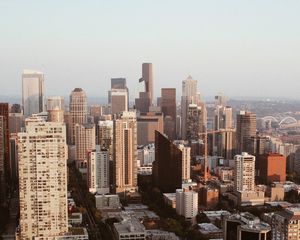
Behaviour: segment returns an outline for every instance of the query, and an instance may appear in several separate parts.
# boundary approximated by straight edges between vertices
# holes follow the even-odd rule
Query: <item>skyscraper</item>
[[[116,193],[124,193],[128,191],[135,191],[137,184],[137,133],[136,112],[123,112],[121,118],[114,121],[113,153],[114,169],[114,182],[116,190]]]
[[[182,173],[182,151],[164,135],[157,131],[155,133],[155,160],[153,163],[153,170],[154,184],[159,187],[161,191],[166,192],[174,192],[182,187],[182,180],[183,182]]]
[[[250,155],[247,153],[243,152],[241,155],[237,155],[234,157],[235,161],[234,174],[234,185],[235,191],[255,191],[255,156]]]
[[[9,163],[10,158],[9,145],[9,140],[10,136],[9,129],[9,107],[8,103],[0,103],[0,125],[1,123],[0,130],[0,182],[0,200],[1,200],[6,197],[5,196],[7,191],[7,184],[9,181],[10,164]]]
[[[63,110],[64,110],[65,107],[64,102],[64,97],[58,96],[51,96],[53,97],[48,97],[47,100],[47,111],[56,109]]]
[[[67,189],[67,168],[66,164],[67,156],[66,133],[65,125],[61,123],[45,122],[41,119],[37,118],[29,118],[26,122],[26,131],[18,134],[19,182],[20,212],[20,239],[34,239],[36,236],[44,239],[53,239],[68,232]]]
[[[35,113],[38,113],[43,112],[44,102],[44,76],[42,72],[31,70],[24,70],[22,76],[22,103],[25,117],[30,116]]]
[[[240,111],[240,112],[237,116],[236,138],[236,142],[237,146],[236,145],[237,153],[239,153],[239,154],[246,150],[247,146],[246,145],[247,139],[251,138],[256,136],[256,115],[250,112]]]
[[[74,146],[75,140],[75,125],[78,124],[83,124],[87,122],[87,97],[85,92],[80,88],[76,88],[71,92],[69,105],[70,117],[68,125],[68,135],[70,139],[68,139],[69,144],[73,144]]]
[[[99,121],[98,124],[98,128],[97,132],[98,132],[97,136],[98,136],[97,144],[101,146],[99,148],[108,150],[109,154],[109,160],[112,160],[113,148],[113,121],[109,120],[104,120],[106,121]]]
[[[168,136],[170,140],[174,140],[176,137],[176,89],[174,88],[162,88],[161,91],[161,97],[160,102],[161,110],[165,117],[169,116],[169,120],[164,122],[165,124],[164,128],[165,132],[164,133]]]
[[[162,133],[164,132],[164,121],[162,113],[158,112],[150,112],[146,113],[140,113],[137,117],[137,144],[140,145],[147,145],[155,142],[155,131],[158,131]]]
[[[110,97],[109,101],[111,108],[111,114],[119,114],[123,112],[124,111],[128,111],[128,90],[124,89],[112,89],[109,91],[109,95]]]
[[[108,150],[104,149],[101,149],[99,145],[97,145],[95,150],[91,151],[88,158],[88,181],[89,191],[93,193],[104,194],[110,193],[109,192],[109,186],[110,188],[109,181],[109,154]]]
[[[89,152],[95,149],[96,144],[95,143],[95,125],[93,124],[89,124],[85,123],[87,124],[76,124],[75,127],[75,138],[76,158],[76,163],[77,167],[82,168],[87,166],[87,161]]]
[[[153,105],[153,100],[154,96],[153,91],[153,80],[152,63],[143,63],[142,66],[142,78],[139,79],[139,82],[144,82],[145,84],[145,90],[144,92],[140,92],[139,97],[140,98],[135,99],[135,105],[136,109],[140,112],[147,112],[149,111],[149,107]]]
[[[182,89],[181,108],[181,134],[182,139],[186,139],[187,138],[186,133],[187,129],[187,116],[188,108],[189,104],[197,104],[199,99],[198,100],[197,89],[197,80],[192,79],[191,75],[190,77],[189,75],[188,78],[182,82]]]
[[[202,108],[196,104],[189,104],[188,107],[186,119],[186,138],[190,141],[198,141],[201,137],[202,139],[202,134],[203,134],[205,130],[204,128],[204,124],[202,121],[202,114],[203,116]]]

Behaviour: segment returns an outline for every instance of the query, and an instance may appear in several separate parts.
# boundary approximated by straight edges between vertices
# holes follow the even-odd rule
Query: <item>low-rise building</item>
[[[176,209],[176,193],[164,193],[163,196],[165,203],[175,209]]]
[[[123,222],[115,223],[114,224],[114,234],[116,239],[119,240],[124,240],[122,239],[131,240],[146,240],[146,232],[145,228],[137,219],[131,218],[132,219],[128,219],[121,221]]]
[[[198,229],[202,238],[207,239],[217,239],[222,237],[223,236],[223,232],[222,229],[218,228],[218,227],[211,223],[200,223],[202,224],[198,224]]]
[[[95,198],[96,208],[100,210],[103,209],[116,209],[120,208],[120,200],[118,195],[95,195]]]

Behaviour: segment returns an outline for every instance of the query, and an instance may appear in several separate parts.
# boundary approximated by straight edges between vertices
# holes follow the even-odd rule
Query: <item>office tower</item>
[[[54,239],[68,232],[68,217],[67,194],[67,157],[66,130],[63,123],[46,122],[41,119],[35,117],[26,119],[26,131],[18,134],[19,181],[20,215],[20,239]]]
[[[126,80],[125,78],[111,78],[111,89],[127,89]]]
[[[271,228],[272,226],[272,240],[283,240],[287,239],[292,240],[296,240],[300,239],[300,232],[299,228],[300,220],[300,208],[293,208],[291,207],[275,213],[272,217]]]
[[[239,154],[243,152],[247,147],[246,143],[247,139],[251,138],[256,136],[256,115],[252,113],[243,111],[240,111],[240,112],[237,116],[236,139],[236,143],[237,145],[236,149]]]
[[[22,113],[22,108],[20,104],[13,104],[10,109],[10,113]]]
[[[48,110],[47,113],[48,111],[48,121],[51,122],[64,122],[64,111],[57,108],[57,109]]]
[[[155,135],[155,160],[153,163],[153,170],[154,184],[159,187],[162,192],[175,192],[176,190],[181,188],[183,179],[182,176],[182,151],[165,136],[156,130]]]
[[[192,78],[190,75],[187,79],[182,82],[182,88],[181,107],[181,127],[182,131],[181,135],[182,139],[187,139],[186,135],[187,117],[188,108],[189,104],[197,104],[199,99],[198,100],[197,89],[197,80],[192,79]]]
[[[185,217],[186,220],[191,221],[197,216],[198,212],[198,193],[195,192],[188,189],[189,188],[185,188],[183,189],[177,189],[176,192],[176,210],[177,214],[178,214]]]
[[[101,149],[105,149],[108,150],[109,154],[109,160],[112,160],[113,150],[113,121],[109,120],[104,120],[106,121],[99,121],[98,124],[97,129],[98,127],[97,134],[97,144],[100,145]]]
[[[109,91],[109,95],[110,97],[109,101],[111,108],[111,114],[119,114],[123,112],[124,111],[128,111],[128,91],[125,89],[112,89]]]
[[[217,156],[221,156],[226,159],[233,159],[233,158],[235,151],[235,147],[234,149],[235,143],[235,130],[233,129],[224,129],[220,130],[214,134],[215,140],[216,152]]]
[[[269,153],[271,154],[266,154],[258,156],[257,160],[258,170],[258,177],[260,181],[260,183],[265,184],[270,184],[273,182],[285,182],[286,180],[286,157],[280,154],[273,154]]]
[[[99,105],[91,105],[89,111],[90,109],[90,116],[93,117],[93,123],[96,124],[99,122],[102,115],[102,107]]]
[[[176,137],[176,89],[174,88],[162,88],[161,91],[161,97],[160,102],[161,110],[164,115],[165,118],[168,117],[168,121],[165,121],[164,133],[168,136],[170,140],[174,140]]]
[[[17,133],[22,131],[20,130],[24,127],[25,119],[24,115],[21,113],[9,113],[9,132],[12,133]]]
[[[85,168],[87,163],[87,160],[89,152],[95,149],[96,144],[95,143],[95,125],[93,124],[85,124],[79,125],[81,124],[76,124],[75,127],[75,138],[76,158],[76,164],[78,168]]]
[[[215,96],[215,102],[216,106],[221,106],[225,107],[227,102],[227,97],[222,94],[219,94]]]
[[[149,107],[153,105],[153,97],[154,99],[153,90],[153,76],[152,63],[143,63],[142,66],[142,78],[138,80],[140,81],[138,82],[144,82],[145,84],[145,91],[139,93],[139,98],[135,99],[135,106],[138,112],[149,112]]]
[[[48,97],[47,100],[47,111],[52,110],[58,109],[60,110],[64,110],[65,106],[64,99],[64,97],[58,96],[51,96],[53,97]]]
[[[10,135],[9,145],[10,144],[9,148],[10,150],[10,186],[12,187],[16,187],[18,184],[19,179],[18,168],[19,170],[18,163],[18,158],[17,139],[17,135],[18,134],[14,133]]]
[[[147,145],[155,142],[155,131],[158,131],[162,133],[164,132],[164,121],[162,113],[158,112],[150,112],[146,113],[142,113],[138,114],[137,119],[137,143],[139,146],[142,145]]]
[[[27,117],[32,115],[33,114],[43,112],[44,104],[44,75],[42,72],[31,70],[24,70],[22,76],[22,102],[24,114]]]
[[[191,149],[188,144],[187,142],[178,140],[173,142],[182,153],[182,181],[186,181],[190,180],[190,175],[191,157]]]
[[[88,183],[89,191],[93,193],[104,194],[108,194],[109,192],[109,154],[108,150],[104,149],[101,149],[99,145],[97,145],[95,149],[90,152],[88,159]]]
[[[271,229],[270,225],[264,222],[261,222],[259,218],[255,216],[248,212],[243,212],[241,213],[229,214],[222,218],[223,234],[223,239],[226,240],[267,240],[271,239]]]
[[[5,161],[5,128],[4,117],[2,116],[0,116],[0,197],[1,203],[3,203],[5,202],[6,192],[6,180]]]
[[[187,112],[186,121],[186,139],[190,141],[197,141],[202,138],[203,138],[203,136],[205,129],[204,123],[202,121],[202,108],[199,106],[195,104],[189,104]]]
[[[87,97],[85,92],[80,88],[75,88],[71,93],[70,97],[69,108],[70,116],[68,126],[68,137],[69,135],[68,143],[72,145],[74,145],[75,141],[75,125],[78,124],[83,124],[87,122]]]
[[[224,107],[225,106],[218,106],[220,105],[216,106],[215,113],[214,130],[227,129],[231,129],[233,128],[232,119],[232,108],[228,106]]]
[[[137,164],[136,166],[137,158],[137,131],[136,112],[123,112],[121,118],[114,121],[113,150],[114,172],[114,182],[116,190],[116,193],[124,193],[128,191],[135,191],[137,186]]]
[[[9,139],[10,135],[9,130],[9,104],[7,103],[0,103],[0,117],[1,127],[0,132],[1,130],[0,136],[1,140],[0,147],[1,148],[0,153],[1,154],[0,158],[0,200],[2,199],[1,198],[5,198],[9,181],[9,176],[10,168],[9,161],[10,157],[9,146]]]
[[[243,152],[241,155],[237,155],[234,157],[235,161],[234,172],[234,185],[235,191],[255,191],[255,156],[250,155],[247,153]]]

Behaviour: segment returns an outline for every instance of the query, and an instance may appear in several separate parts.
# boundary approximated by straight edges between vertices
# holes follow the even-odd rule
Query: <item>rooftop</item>
[[[145,228],[137,219],[133,218],[124,220],[123,221],[118,223],[114,223],[114,226],[116,230],[118,233],[119,234],[134,233],[138,232],[140,233],[145,232]]]
[[[200,223],[202,224],[198,224],[199,228],[199,231],[204,234],[214,233],[218,232],[222,232],[223,231],[214,225],[215,224],[209,223]]]

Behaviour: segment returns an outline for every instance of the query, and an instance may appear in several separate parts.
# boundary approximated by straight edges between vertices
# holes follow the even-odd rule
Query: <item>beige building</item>
[[[76,157],[76,166],[80,168],[84,167],[85,168],[87,164],[88,154],[90,152],[94,149],[95,149],[96,144],[95,143],[95,128],[94,124],[85,124],[81,125],[76,123],[75,128],[75,137]]]
[[[54,239],[47,237],[61,236],[68,232],[67,192],[67,156],[66,133],[65,125],[61,123],[46,122],[38,118],[28,118],[26,121],[26,131],[18,134],[19,181],[20,211],[20,239],[33,239],[36,237],[42,239]]]
[[[300,208],[289,208],[279,212],[275,213],[272,217],[271,223],[272,229],[272,240],[299,240],[300,238]]]
[[[182,182],[190,180],[190,175],[191,157],[191,149],[187,144],[186,142],[182,141],[174,141],[174,145],[175,143],[177,147],[182,153]]]
[[[111,114],[119,114],[123,112],[124,111],[128,111],[128,90],[126,89],[111,89],[109,93],[109,94],[110,99],[109,100],[111,108]]]
[[[137,133],[136,112],[123,112],[122,117],[114,121],[114,144],[113,148],[114,172],[114,179],[115,183],[116,193],[123,193],[127,191],[134,191],[137,186]]]
[[[87,97],[85,92],[80,88],[75,88],[72,92],[70,96],[69,110],[70,114],[69,118],[68,119],[68,143],[74,145],[75,141],[75,125],[78,124],[83,124],[87,122]]]
[[[113,121],[109,120],[104,120],[106,121],[99,121],[98,123],[97,140],[97,144],[103,149],[107,149],[109,152],[109,159],[112,160],[113,148]]]

